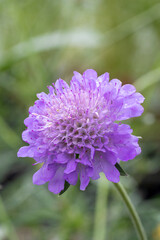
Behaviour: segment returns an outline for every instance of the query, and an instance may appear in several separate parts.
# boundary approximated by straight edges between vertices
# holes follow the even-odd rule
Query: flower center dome
[[[83,88],[78,91],[73,91],[69,88],[63,90],[63,92],[57,92],[52,101],[52,110],[50,109],[49,119],[51,120],[47,123],[50,125],[48,135],[51,140],[51,149],[61,152],[73,153],[80,148],[102,148],[106,140],[104,136],[104,124],[102,120],[102,115],[104,118],[104,109],[102,112],[103,102],[104,100],[102,96],[101,97],[99,91],[85,91]]]

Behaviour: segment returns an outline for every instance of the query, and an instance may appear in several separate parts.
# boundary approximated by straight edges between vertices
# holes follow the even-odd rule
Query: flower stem
[[[1,197],[0,198],[0,221],[2,221],[2,223],[6,226],[8,231],[7,232],[8,238],[6,239],[11,240],[19,240],[19,239],[16,232],[14,227],[9,217],[5,208],[5,206]]]
[[[126,191],[121,183],[114,183],[114,184],[116,188],[120,194],[126,205],[129,211],[134,225],[137,232],[137,234],[140,240],[147,240],[147,237],[145,231],[143,227],[140,219],[135,208],[132,203]]]
[[[106,232],[107,226],[106,228],[107,215],[107,211],[106,204],[107,206],[108,189],[108,185],[106,184],[106,180],[104,176],[102,175],[100,179],[98,180],[97,185],[97,192],[95,210],[94,225],[93,236],[93,240],[105,240],[106,238]]]

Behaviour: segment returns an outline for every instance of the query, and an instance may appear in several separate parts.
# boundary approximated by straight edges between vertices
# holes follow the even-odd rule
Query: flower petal
[[[62,92],[64,91],[62,90],[69,88],[68,84],[62,79],[58,79],[55,83],[55,87],[57,91]]]
[[[106,174],[107,179],[113,182],[114,182],[118,181],[119,177],[119,172],[116,171],[118,171],[114,165],[115,165],[117,159],[114,153],[110,152],[111,151],[106,151],[105,153],[97,151],[95,155],[95,157],[93,165],[93,172],[92,179],[95,180],[99,178],[100,177],[99,174],[100,172],[104,172],[105,176]],[[111,174],[113,173],[113,175],[111,178]],[[113,180],[110,180],[111,179]]]
[[[95,70],[91,69],[87,69],[83,74],[84,79],[90,80],[88,79],[95,79],[93,80],[97,79],[97,72]]]
[[[23,146],[25,147],[21,147],[18,152],[17,155],[19,157],[28,157],[33,158],[34,156],[34,147],[28,146]]]
[[[92,169],[88,167],[85,167],[81,166],[80,169],[80,182],[81,182],[80,186],[80,190],[83,190],[84,191],[88,185],[90,180],[89,176],[92,174]]]
[[[111,132],[109,133],[108,134],[109,139],[111,139],[111,140],[106,147],[107,149],[116,153],[118,159],[123,161],[127,161],[132,159],[136,157],[140,152],[140,148],[138,144],[138,138],[135,136],[131,135],[132,131],[132,130],[129,125],[121,124],[114,124],[114,126]]]
[[[119,182],[120,180],[120,174],[116,167],[109,162],[104,159],[102,161],[101,159],[100,165],[101,163],[102,170],[104,173],[107,179],[112,182]]]
[[[50,182],[49,181],[48,187],[49,191],[54,192],[52,193],[57,194],[61,192],[64,188],[65,179],[64,178],[64,169],[63,167],[59,167],[59,168],[56,172],[56,173]]]
[[[66,169],[65,168],[64,173],[68,174],[76,170],[77,164],[75,161],[74,157],[72,160],[68,161]]]
[[[71,160],[73,157],[73,155],[65,153],[61,153],[63,154],[57,154],[56,159],[54,161],[61,164],[64,164]]]
[[[66,181],[73,185],[76,185],[78,178],[78,171],[73,171],[75,172],[71,172],[68,174],[64,174],[64,177]]]
[[[51,180],[55,174],[58,168],[58,166],[54,164],[44,164],[33,176],[33,184],[40,185],[41,185]]]
[[[120,92],[120,96],[121,96],[125,97],[130,95],[136,92],[136,88],[132,85],[130,84],[126,84],[122,86]]]
[[[135,117],[141,116],[142,112],[143,114],[144,109],[140,104],[136,104],[132,106],[127,108],[123,107],[122,108],[118,115],[117,116],[116,120],[119,121],[126,120],[130,118]]]
[[[107,72],[103,74],[98,77],[96,81],[97,85],[98,88],[101,84],[103,85],[107,85],[107,84],[109,81],[109,73]]]

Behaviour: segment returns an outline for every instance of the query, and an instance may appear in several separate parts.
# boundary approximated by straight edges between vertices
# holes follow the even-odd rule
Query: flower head
[[[27,128],[22,135],[23,140],[30,145],[19,148],[18,157],[29,157],[34,158],[37,163],[43,163],[43,166],[33,175],[33,183],[39,185],[49,182],[48,187],[50,191],[56,194],[61,192],[64,188],[65,181],[72,185],[75,185],[79,176],[81,184],[79,189],[84,190],[90,182],[90,178],[94,180],[100,178],[99,173],[103,172],[108,180],[114,182],[119,182],[120,173],[114,165],[122,161],[127,161],[132,159],[141,152],[138,142],[138,138],[131,134],[132,130],[130,126],[117,121],[125,120],[134,117],[140,116],[143,112],[143,108],[140,104],[144,101],[144,97],[139,93],[137,93],[135,87],[129,84],[124,85],[117,79],[113,79],[109,82],[109,74],[106,73],[98,77],[96,71],[89,69],[82,74],[74,71],[74,75],[69,86],[65,81],[59,78],[53,86],[49,86],[49,94],[41,93],[37,95],[38,99],[33,106],[29,108],[29,116],[24,122]]]

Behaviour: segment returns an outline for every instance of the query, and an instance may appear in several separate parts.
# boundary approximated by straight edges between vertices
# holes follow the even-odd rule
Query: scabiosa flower
[[[33,175],[33,183],[39,185],[49,182],[48,187],[50,191],[56,194],[60,193],[64,188],[65,181],[74,186],[80,176],[80,189],[85,190],[91,178],[94,180],[100,177],[99,173],[103,172],[108,180],[114,182],[119,182],[120,178],[120,174],[115,165],[121,161],[127,161],[132,159],[141,152],[138,142],[138,138],[131,134],[132,130],[129,125],[123,124],[120,121],[139,116],[143,113],[143,108],[140,104],[144,101],[144,97],[139,93],[137,93],[135,87],[129,84],[122,85],[121,81],[117,79],[113,79],[109,82],[109,74],[105,73],[98,77],[96,71],[88,69],[82,75],[75,71],[70,86],[63,80],[59,78],[53,86],[49,86],[49,94],[41,93],[37,95],[38,99],[33,106],[29,108],[29,116],[24,122],[27,128],[22,135],[23,140],[30,145],[22,147],[18,152],[18,157],[30,157],[35,159],[36,163],[43,163],[42,167]]]

